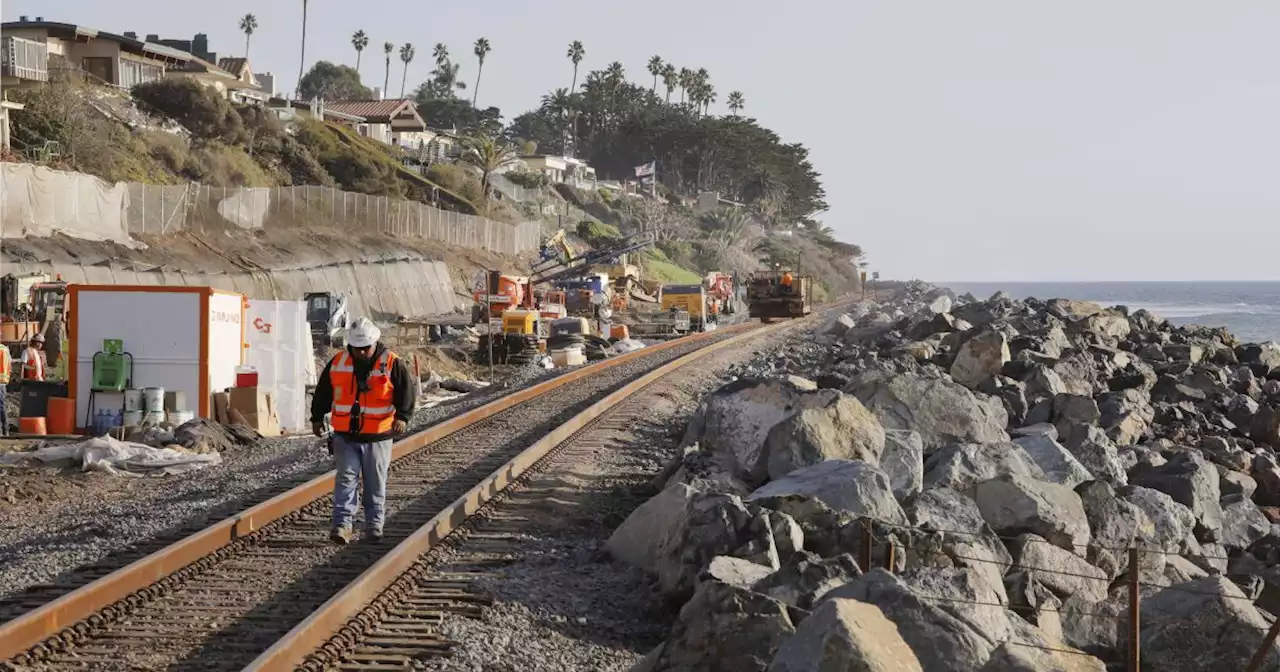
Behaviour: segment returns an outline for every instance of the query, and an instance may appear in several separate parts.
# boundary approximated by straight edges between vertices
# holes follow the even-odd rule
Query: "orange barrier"
[[[49,433],[54,434],[69,435],[74,433],[75,425],[75,400],[71,398],[52,397],[48,398],[47,418],[47,426]]]
[[[23,434],[39,435],[43,435],[47,434],[46,423],[46,418],[42,416],[40,417],[19,417],[19,432]]]

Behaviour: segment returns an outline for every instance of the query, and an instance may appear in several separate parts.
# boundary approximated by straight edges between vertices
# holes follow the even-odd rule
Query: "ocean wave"
[[[1132,311],[1144,309],[1163,318],[1176,320],[1221,315],[1280,315],[1280,306],[1260,304],[1238,303],[1215,303],[1197,304],[1112,301],[1093,301],[1102,305],[1125,305]]]

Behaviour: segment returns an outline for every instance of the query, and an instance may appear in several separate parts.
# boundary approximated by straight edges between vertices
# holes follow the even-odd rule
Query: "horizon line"
[[[1280,284],[1280,278],[1263,280],[944,280],[924,280],[928,282],[938,284],[1077,284],[1225,284],[1229,283],[1242,284]]]

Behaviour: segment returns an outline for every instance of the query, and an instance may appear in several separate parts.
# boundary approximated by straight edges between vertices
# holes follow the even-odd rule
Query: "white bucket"
[[[163,417],[164,407],[164,398],[165,396],[163,387],[147,387],[142,390],[145,404],[144,409],[149,413],[160,412]]]
[[[139,426],[142,422],[144,414],[142,410],[126,410],[123,414],[123,424],[127,427],[134,427]]]
[[[138,389],[126,389],[124,392],[124,409],[125,413],[143,410],[143,391]]]
[[[157,426],[161,424],[165,421],[165,412],[161,410],[159,411],[149,411],[145,413],[143,424],[145,426]]]
[[[168,412],[168,419],[169,423],[175,426],[179,426],[194,419],[194,411],[182,410],[180,411],[172,411]]]

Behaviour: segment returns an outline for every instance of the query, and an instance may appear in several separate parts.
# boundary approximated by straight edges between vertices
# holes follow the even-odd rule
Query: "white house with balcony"
[[[590,189],[597,188],[596,170],[581,159],[570,157],[551,155],[527,155],[519,157],[530,171],[544,174],[554,182],[566,184],[577,188]]]

